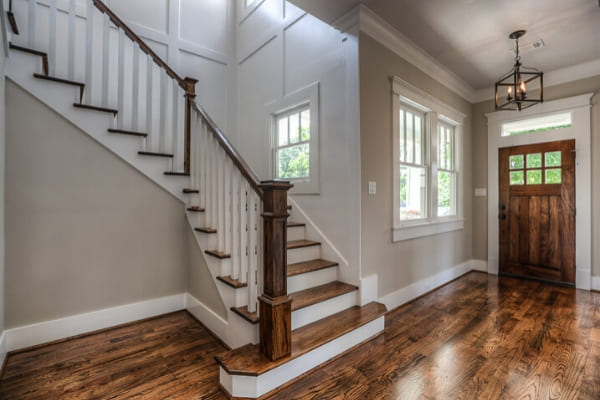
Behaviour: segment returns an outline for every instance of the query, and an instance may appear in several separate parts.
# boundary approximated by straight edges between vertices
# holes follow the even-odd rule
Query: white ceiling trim
[[[359,12],[360,24],[360,30],[367,34],[431,77],[450,89],[469,102],[473,103],[476,90],[461,78],[438,61],[432,56],[405,36],[363,4],[350,12]]]
[[[570,82],[595,76],[600,75],[600,58],[592,61],[587,62],[572,66],[562,68],[552,71],[544,73],[544,86],[548,87]],[[494,86],[487,87],[489,88],[477,90],[474,96],[473,102],[476,103],[494,99],[495,93]]]

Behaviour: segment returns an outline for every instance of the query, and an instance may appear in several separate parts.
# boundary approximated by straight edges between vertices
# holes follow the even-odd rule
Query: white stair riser
[[[233,298],[232,305],[233,307],[237,307],[246,306],[248,302],[248,288],[246,287],[239,288],[235,288],[217,279],[217,285],[221,286],[219,287],[220,291],[230,291],[232,294],[232,300]]]
[[[305,230],[304,226],[297,226],[293,227],[288,227],[287,230],[287,239],[288,241],[299,240],[303,240],[305,237]]]
[[[384,328],[384,315],[346,334],[264,374],[257,376],[230,375],[220,366],[220,383],[233,397],[248,398],[257,398],[301,375],[359,344],[379,334]]]
[[[292,293],[324,284],[337,280],[337,266],[333,266],[328,268],[293,276],[287,278],[287,285],[288,293]]]
[[[287,250],[287,263],[292,264],[296,263],[303,262],[320,258],[320,246],[310,246],[306,247]]]
[[[292,330],[294,330],[308,324],[342,311],[359,304],[358,300],[358,291],[353,291],[310,306],[292,312]]]

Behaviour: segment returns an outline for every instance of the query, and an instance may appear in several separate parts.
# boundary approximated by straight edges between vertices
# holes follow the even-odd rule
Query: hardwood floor
[[[471,273],[416,301],[391,312],[386,316],[386,328],[383,334],[273,394],[268,399],[520,399],[600,399],[600,293],[592,293],[535,282]],[[226,396],[217,390],[218,370],[213,357],[224,349],[190,316],[182,312],[146,322],[10,356],[0,384],[0,399],[167,399],[196,399],[225,400]]]

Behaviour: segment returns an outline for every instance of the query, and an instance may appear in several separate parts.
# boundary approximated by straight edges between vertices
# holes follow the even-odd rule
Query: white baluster
[[[177,168],[180,164],[180,154],[178,146],[179,130],[179,90],[180,88],[177,81],[173,79],[172,84],[172,139],[172,152],[174,155],[174,163]],[[199,121],[199,122],[196,134],[200,135],[203,128],[203,121]],[[200,136],[198,142],[201,143],[201,138]],[[202,164],[198,163],[198,167]]]
[[[207,139],[208,129],[206,124],[202,118],[202,125],[199,133],[200,135],[200,155],[201,153],[199,166],[200,170],[200,181],[199,185],[200,193],[200,201],[201,207],[206,207],[206,191],[208,186],[207,181],[206,167],[207,149]]]
[[[225,193],[226,189],[225,178],[224,152],[219,145],[218,150],[218,188],[217,211],[217,228],[218,226],[217,237],[218,249],[225,252],[225,247],[224,238],[225,234],[224,213]]]
[[[241,183],[239,196],[240,200],[239,214],[240,230],[240,257],[241,261],[240,266],[240,278],[243,284],[244,283],[248,282],[248,259],[249,255],[248,242],[248,207],[248,185],[245,179],[241,179]]]
[[[153,89],[154,67],[154,63],[150,55],[147,55],[146,58],[146,133],[148,134],[146,142],[146,151],[151,151],[154,140],[153,135],[154,130],[152,125],[153,103]]]
[[[49,46],[48,50],[49,66],[49,72],[51,76],[56,75],[56,44],[56,34],[57,4],[57,0],[50,0],[49,29]]]
[[[87,5],[86,35],[86,78],[85,97],[87,105],[92,103],[93,67],[93,44],[94,24],[94,20],[93,16],[94,6],[92,0],[88,0]]]
[[[257,308],[257,293],[256,289],[257,271],[257,234],[256,227],[257,221],[256,216],[257,204],[255,194],[253,190],[248,195],[249,200],[248,207],[249,205],[248,216],[248,251],[249,255],[248,260],[249,265],[248,284],[248,312],[256,312]]]
[[[206,153],[205,161],[206,181],[206,185],[204,189],[205,197],[205,218],[206,226],[211,226],[212,222],[212,181],[214,166],[212,162],[212,133],[206,131],[205,144],[205,155]]]
[[[234,167],[232,162],[226,154],[224,159],[225,165],[225,193],[224,214],[225,234],[224,236],[226,253],[231,254],[232,221],[231,220],[232,211],[231,207],[232,205],[233,187],[232,189],[233,182],[232,175],[232,171]]]
[[[37,10],[37,0],[29,0],[28,15],[28,46],[33,49],[37,48],[36,44]]]
[[[218,155],[219,145],[216,139],[212,135],[211,157],[212,171],[211,182],[212,184],[210,192],[211,198],[211,203],[212,227],[216,227],[218,220],[218,184],[219,186],[218,177]]]
[[[158,125],[159,133],[159,148],[161,152],[166,152],[167,146],[167,140],[168,122],[167,117],[168,105],[167,82],[169,78],[165,73],[164,69],[160,68],[159,70],[160,74],[160,100],[159,98],[160,106],[160,121]]]
[[[109,78],[109,71],[110,49],[110,39],[109,35],[110,31],[110,21],[108,15],[103,14],[103,44],[102,75],[102,94],[101,103],[103,107],[108,107],[108,100]]]
[[[68,79],[73,80],[75,79],[75,21],[76,15],[75,0],[69,0],[68,28]]]
[[[235,166],[232,170],[232,175],[231,179],[232,183],[231,196],[231,227],[232,225],[231,234],[231,250],[232,278],[235,279],[240,280],[241,277],[240,272],[240,221],[239,217],[240,197],[239,196],[241,175]]]
[[[139,100],[139,90],[140,70],[139,66],[140,52],[139,44],[135,43],[133,45],[133,59],[132,92],[132,130],[137,132],[138,128],[138,122]]]
[[[125,66],[125,33],[123,29],[118,29],[119,37],[118,64],[118,107],[119,113],[117,122],[119,130],[123,128],[123,121],[125,117],[124,111],[125,95],[124,87],[125,71],[124,64]]]

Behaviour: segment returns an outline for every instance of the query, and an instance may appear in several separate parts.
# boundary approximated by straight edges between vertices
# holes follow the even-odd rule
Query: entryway
[[[567,140],[544,143],[509,147],[499,149],[499,222],[500,234],[499,241],[500,257],[499,270],[500,274],[518,276],[546,280],[574,286],[575,282],[575,140]]]

